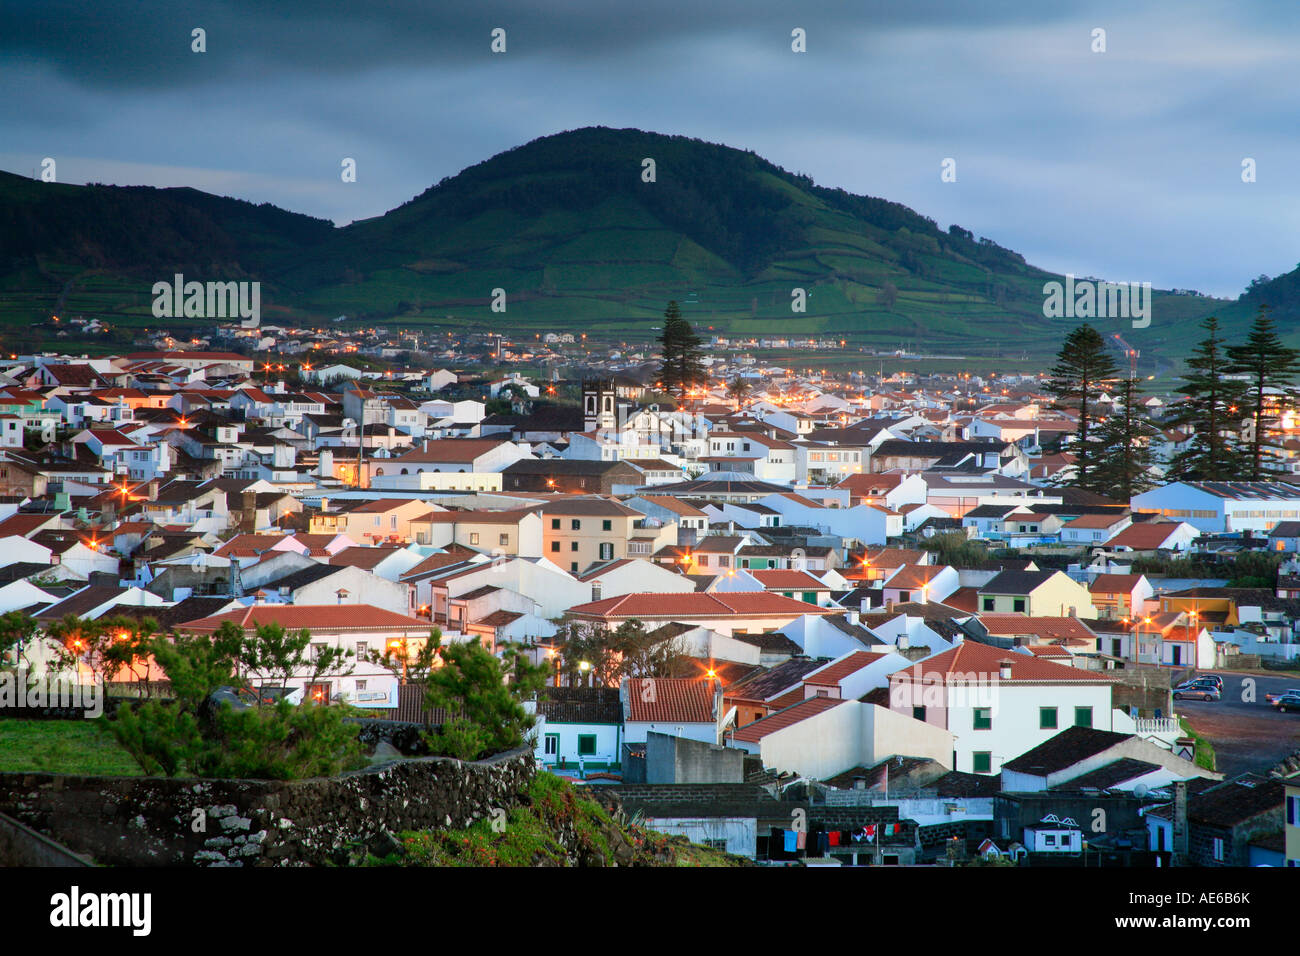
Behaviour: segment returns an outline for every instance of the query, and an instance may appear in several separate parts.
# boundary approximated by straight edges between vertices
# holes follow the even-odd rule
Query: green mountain
[[[595,332],[650,339],[668,299],[676,299],[700,331],[734,335],[813,334],[872,348],[917,348],[957,355],[1052,355],[1077,319],[1043,317],[1044,283],[1061,278],[1027,264],[1022,256],[956,225],[945,229],[901,204],[818,186],[749,152],[687,138],[630,130],[587,128],[541,138],[466,169],[385,215],[336,229],[321,220],[186,189],[52,185],[0,173],[0,335],[17,340],[56,311],[105,318],[121,332],[158,323],[150,314],[150,285],[179,271],[194,279],[257,279],[262,282],[263,322],[319,321],[339,315],[408,328],[495,329],[520,339],[550,331]],[[1150,328],[1134,329],[1128,319],[1093,320],[1105,334],[1119,333],[1148,360],[1178,357],[1190,346],[1198,318],[1229,306],[1224,301],[1156,291]],[[806,312],[792,311],[794,289],[806,290]],[[496,289],[504,290],[506,313],[490,308]]]

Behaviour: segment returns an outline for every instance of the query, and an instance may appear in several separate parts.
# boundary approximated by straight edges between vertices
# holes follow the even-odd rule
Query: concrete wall
[[[660,733],[648,733],[646,739],[646,782],[652,784],[688,784],[743,783],[744,751]]]

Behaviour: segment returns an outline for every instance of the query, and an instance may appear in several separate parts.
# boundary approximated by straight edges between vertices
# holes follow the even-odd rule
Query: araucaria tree
[[[1152,440],[1157,430],[1145,419],[1141,402],[1142,396],[1134,378],[1126,378],[1120,382],[1115,395],[1116,400],[1114,410],[1097,431],[1098,444],[1110,452],[1100,464],[1097,474],[1109,497],[1125,501],[1155,486],[1156,482],[1151,472],[1153,461]]]
[[[1198,344],[1187,362],[1190,371],[1183,377],[1183,386],[1188,396],[1174,423],[1180,427],[1191,428],[1194,434],[1190,446],[1172,460],[1167,477],[1171,480],[1227,481],[1240,479],[1245,471],[1245,463],[1240,451],[1240,425],[1244,415],[1239,404],[1243,399],[1243,391],[1239,382],[1225,378],[1231,365],[1215,316],[1205,319],[1206,338]]]
[[[683,318],[676,301],[670,301],[665,311],[661,337],[661,352],[660,381],[662,389],[680,396],[694,386],[707,380],[701,361],[701,341],[688,321]]]
[[[1108,452],[1096,435],[1104,414],[1104,408],[1098,400],[1103,391],[1112,386],[1117,374],[1114,362],[1101,335],[1086,323],[1070,333],[1059,353],[1046,389],[1056,400],[1056,407],[1074,409],[1077,413],[1076,438],[1070,449],[1076,459],[1075,472],[1070,484],[1094,493],[1108,494],[1102,466]]]
[[[1290,391],[1300,367],[1300,350],[1284,346],[1269,315],[1268,306],[1261,306],[1244,345],[1228,347],[1228,372],[1246,376],[1242,409],[1250,419],[1250,429],[1242,450],[1244,454],[1244,477],[1258,482],[1280,472],[1279,459],[1273,450],[1278,447],[1277,424],[1285,407],[1291,404]]]

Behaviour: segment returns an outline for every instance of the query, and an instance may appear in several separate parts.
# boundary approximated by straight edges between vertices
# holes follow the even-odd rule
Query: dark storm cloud
[[[1300,157],[1295,125],[1298,5],[974,0],[764,2],[760,0],[573,0],[439,4],[409,0],[339,3],[275,0],[258,4],[59,0],[38,4],[0,4],[0,169],[29,173],[45,157],[58,157],[61,180],[186,185],[343,221],[381,214],[447,175],[539,136],[588,125],[632,126],[745,147],[821,183],[903,202],[946,225],[955,222],[1015,249],[1043,268],[1232,294],[1258,273],[1289,270],[1300,253],[1300,222],[1288,213],[1300,199],[1289,173]],[[1246,155],[1259,160],[1259,183],[1242,184],[1238,165]],[[337,175],[342,157],[357,158],[358,181],[344,185]],[[1095,56],[1088,47],[1092,28],[1107,29],[1108,52]],[[490,30],[507,29],[508,55],[490,54]],[[808,53],[790,52],[790,29],[807,29]],[[940,183],[939,161],[957,159],[958,182]],[[193,27],[207,30],[207,53],[190,52]]]
[[[46,63],[74,82],[148,88],[215,82],[237,71],[343,73],[405,65],[442,69],[483,59],[492,28],[506,28],[512,55],[561,60],[618,59],[639,48],[670,48],[677,42],[711,36],[784,43],[795,25],[814,33],[823,52],[844,51],[854,39],[916,26],[986,26],[1057,20],[1088,4],[1056,1],[1046,11],[1016,0],[909,0],[857,3],[829,0],[778,3],[759,0],[670,0],[645,4],[631,0],[558,0],[551,2],[434,3],[411,0],[336,2],[305,0],[218,4],[165,0],[87,4],[82,0],[57,0],[40,4],[0,3],[0,55]],[[207,32],[208,56],[200,60],[190,55],[190,33],[197,26]]]

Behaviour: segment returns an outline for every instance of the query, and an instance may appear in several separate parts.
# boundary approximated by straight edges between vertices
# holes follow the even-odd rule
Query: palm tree
[[[727,395],[736,402],[738,411],[742,406],[743,401],[752,388],[749,382],[748,382],[738,375],[727,385]]]

